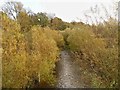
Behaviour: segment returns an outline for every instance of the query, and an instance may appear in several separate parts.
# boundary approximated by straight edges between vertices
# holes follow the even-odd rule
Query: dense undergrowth
[[[65,49],[69,50],[75,60],[81,68],[81,72],[80,76],[86,84],[90,87],[94,87],[98,88],[105,87],[118,87],[118,29],[117,20],[110,17],[108,21],[103,22],[96,25],[90,25],[80,22],[73,22],[69,23],[62,21],[62,19],[56,17],[49,20],[45,13],[39,13],[35,14],[31,12],[29,13],[24,9],[22,4],[18,2],[7,2],[8,5],[3,12],[0,12],[0,33],[2,33],[2,43],[2,47],[0,47],[0,50],[2,50],[2,82],[3,88],[16,88],[47,87],[55,87],[56,82],[55,69],[55,64],[57,61],[59,56],[60,50]],[[19,12],[8,12],[13,9],[17,10]],[[13,6],[15,7],[10,7],[10,5]]]
[[[54,74],[55,64],[56,63],[59,56],[60,49],[64,49],[63,46],[71,51],[73,56],[79,64],[80,68],[82,68],[83,76],[84,81],[92,87],[117,87],[118,83],[118,66],[117,68],[118,60],[118,44],[117,25],[116,20],[109,28],[109,23],[112,23],[108,21],[107,24],[95,26],[82,26],[71,28],[67,28],[66,30],[62,31],[51,30],[48,26],[44,28],[37,25],[32,26],[31,29],[26,32],[23,32],[19,23],[11,19],[4,14],[1,14],[2,18],[2,37],[3,55],[2,59],[3,59],[2,63],[3,67],[3,87],[34,87],[34,85],[41,85],[41,87],[51,86],[55,86],[56,78]],[[99,29],[101,30],[99,33]],[[65,47],[64,45],[65,42]]]
[[[2,18],[2,42],[3,53],[2,57],[3,61],[2,60],[3,72],[3,87],[8,88],[16,88],[25,87],[30,88],[28,87],[33,87],[38,84],[42,87],[47,85],[51,87],[52,85],[53,87],[56,81],[55,77],[57,76],[53,75],[55,67],[55,64],[59,55],[59,49],[57,45],[59,45],[60,48],[64,43],[62,35],[57,31],[51,30],[47,28],[43,28],[39,26],[34,26],[27,32],[25,32],[23,33],[20,27],[20,24],[13,20],[12,20],[5,15],[6,14],[1,14]]]
[[[99,25],[94,28],[97,30],[93,31],[94,29],[93,27],[88,27],[82,28],[78,27],[80,28],[67,29],[63,32],[62,33],[66,42],[67,46],[65,47],[71,51],[73,56],[79,64],[80,68],[82,68],[83,72],[83,77],[87,80],[83,80],[88,83],[89,82],[90,87],[97,87],[101,88],[110,87],[117,87],[118,85],[118,37],[117,21],[114,20],[110,26],[111,21],[109,21],[99,27]],[[101,28],[100,30],[98,29]]]

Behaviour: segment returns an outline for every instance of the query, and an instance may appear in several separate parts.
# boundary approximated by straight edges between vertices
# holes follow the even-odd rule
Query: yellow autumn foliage
[[[60,31],[55,30],[51,30],[49,27],[45,27],[47,28],[44,28],[44,32],[48,38],[53,38],[56,42],[58,47],[61,48],[64,46],[64,39],[61,33],[60,32]]]
[[[27,74],[28,74],[25,67],[25,64],[27,60],[27,54],[25,48],[25,43],[24,34],[23,36],[20,32],[20,25],[16,22],[10,19],[5,15],[3,13],[2,20],[2,25],[1,23],[2,31],[2,50],[3,48],[2,55],[2,71],[3,69],[2,75],[3,81],[2,79],[3,84],[2,82],[3,87],[8,88],[14,88],[25,87],[25,86],[27,83],[28,79]]]
[[[1,23],[2,30],[2,47],[3,51],[2,60],[3,74],[2,76],[3,80],[3,84],[2,84],[4,88],[18,88],[33,87],[34,85],[34,80],[40,81],[38,82],[42,85],[45,81],[49,86],[53,86],[55,83],[55,76],[53,75],[55,66],[55,62],[57,61],[58,53],[59,50],[56,43],[54,39],[52,38],[47,37],[45,33],[43,32],[43,28],[42,28],[39,26],[33,26],[30,31],[23,34],[19,24],[16,21],[12,20],[5,15],[6,14],[1,14],[2,18],[2,25]]]
[[[117,47],[111,48],[107,48],[107,44],[108,45],[104,38],[97,38],[95,34],[94,34],[92,30],[89,30],[77,28],[78,29],[74,28],[76,29],[69,29],[65,30],[64,35],[65,36],[67,36],[66,41],[68,43],[68,47],[70,50],[70,51],[74,52],[74,55],[82,62],[81,65],[82,65],[84,69],[91,70],[101,77],[102,77],[102,78],[107,84],[104,83],[105,87],[112,87],[113,85],[117,85],[117,79],[118,71],[117,67],[118,59],[118,51],[117,53],[118,48]],[[96,80],[95,82],[97,82]]]

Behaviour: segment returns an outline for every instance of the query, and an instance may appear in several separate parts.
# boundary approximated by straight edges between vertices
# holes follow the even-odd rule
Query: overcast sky
[[[13,1],[18,1],[22,2],[25,8],[29,8],[30,9],[34,12],[36,13],[39,12],[54,13],[55,13],[56,16],[61,18],[62,20],[70,22],[71,21],[76,20],[74,21],[79,21],[80,18],[82,20],[85,21],[84,14],[85,13],[89,13],[90,7],[94,7],[97,3],[97,5],[101,5],[101,3],[104,4],[104,5],[108,10],[109,11],[111,12],[111,8],[113,4],[113,2],[117,1],[115,0],[15,0]],[[1,3],[0,4],[1,7],[5,1],[11,1],[9,0],[0,0]]]

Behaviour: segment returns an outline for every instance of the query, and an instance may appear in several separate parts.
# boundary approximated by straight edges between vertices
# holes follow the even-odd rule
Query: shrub
[[[25,50],[25,43],[24,34],[23,36],[20,32],[20,25],[16,22],[10,19],[4,14],[2,14],[2,21],[3,23],[1,24],[2,30],[2,47],[3,51],[2,56],[2,70],[3,68],[2,77],[2,82],[3,82],[2,84],[4,88],[16,88],[25,87],[25,84],[26,86],[28,79],[29,81],[28,76],[27,69],[25,68],[25,64],[27,60],[27,54]]]
[[[107,48],[106,49],[106,45],[107,45],[104,39],[105,38],[96,38],[95,34],[90,30],[82,30],[79,28],[77,29],[69,30],[67,31],[68,37],[67,39],[68,45],[70,49],[70,50],[74,52],[77,57],[78,55],[81,60],[82,58],[82,63],[81,63],[83,67],[82,68],[88,69],[88,70],[93,72],[97,74],[97,75],[102,77],[102,79],[108,84],[105,84],[107,88],[108,87],[115,87],[113,86],[117,85],[117,73],[118,75],[117,70],[118,70],[116,64],[117,66],[118,60],[117,62],[118,57],[117,48],[111,48],[113,49]]]
[[[64,39],[61,33],[59,32],[61,31],[51,30],[50,28],[46,27],[45,29],[44,27],[44,32],[48,38],[51,38],[55,40],[57,44],[58,47],[61,48],[64,46]]]
[[[93,30],[97,37],[104,38],[106,43],[107,43],[107,47],[110,48],[112,48],[117,47],[118,43],[118,21],[117,20],[113,18],[109,18],[108,21],[106,21],[97,25],[92,27]]]
[[[30,70],[29,68],[30,71],[33,70],[31,74],[32,75],[36,74],[34,75],[37,75],[34,77],[40,79],[40,83],[42,84],[47,83],[48,85],[52,85],[55,84],[55,76],[53,74],[54,72],[53,71],[55,67],[55,63],[57,59],[58,53],[58,49],[55,41],[51,38],[47,37],[45,33],[43,32],[43,28],[42,28],[38,26],[33,26],[29,33],[27,34],[30,34],[32,36],[31,40],[32,38],[31,42],[32,40],[31,44],[30,42],[28,43],[33,45],[31,45],[32,47],[31,52],[30,57],[31,55],[31,59],[28,62],[30,63],[27,65],[32,65],[33,67],[32,66]]]
[[[17,88],[34,87],[34,84],[37,84],[33,81],[37,80],[38,82],[38,84],[42,85],[46,82],[49,86],[53,86],[55,83],[55,76],[53,75],[56,61],[58,56],[58,49],[57,45],[55,41],[52,37],[50,38],[43,32],[43,28],[42,28],[38,26],[33,26],[31,30],[23,34],[22,33],[20,27],[20,26],[17,22],[10,19],[4,14],[0,14],[2,15],[2,21],[3,23],[1,24],[2,30],[2,34],[3,38],[2,43],[3,54],[2,59],[3,73],[2,78],[3,76],[3,84],[2,84],[4,88]]]

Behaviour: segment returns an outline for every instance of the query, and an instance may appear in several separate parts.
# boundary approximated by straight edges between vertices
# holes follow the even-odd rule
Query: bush
[[[53,71],[55,67],[55,63],[57,59],[58,53],[58,49],[55,41],[51,38],[47,37],[45,33],[44,33],[42,28],[38,26],[34,26],[29,33],[30,34],[32,35],[32,41],[31,45],[32,44],[31,56],[32,60],[31,58],[32,61],[28,62],[32,64],[30,65],[34,65],[34,68],[35,70],[31,72],[35,72],[34,74],[36,73],[37,75],[37,78],[40,78],[40,82],[41,84],[46,83],[50,85],[53,85],[55,80],[55,76],[53,76],[54,71],[53,73]],[[30,70],[33,70],[33,68],[32,66]],[[39,76],[40,74],[40,77],[38,77]]]
[[[66,32],[68,36],[67,40],[69,48],[73,53],[74,51],[74,54],[77,58],[79,55],[79,57],[82,62],[81,64],[82,68],[88,69],[90,71],[95,73],[99,76],[106,82],[103,84],[107,86],[105,87],[114,87],[117,83],[117,73],[118,75],[117,70],[118,70],[116,64],[117,66],[118,60],[117,62],[118,57],[117,48],[106,48],[107,45],[104,39],[105,38],[96,38],[95,34],[90,30],[81,30],[79,27],[78,29],[68,30],[64,32]],[[108,84],[105,84],[106,83]]]
[[[51,38],[55,40],[57,44],[58,47],[61,48],[64,46],[64,39],[61,33],[59,32],[61,31],[51,30],[50,28],[46,27],[45,29],[44,27],[44,32],[48,38]]]
[[[20,26],[17,22],[10,19],[4,14],[1,14],[3,23],[1,24],[2,30],[2,34],[3,38],[2,43],[3,54],[2,59],[3,73],[2,78],[3,76],[3,88],[17,88],[34,87],[35,84],[37,84],[33,81],[38,81],[38,85],[40,82],[40,85],[44,85],[44,83],[48,84],[49,86],[53,86],[55,83],[55,76],[53,75],[55,66],[55,62],[57,61],[58,54],[58,50],[59,50],[56,43],[52,37],[51,38],[47,37],[45,33],[43,32],[43,28],[42,28],[38,26],[34,26],[30,31],[23,34],[22,33],[20,27]]]
[[[2,56],[2,68],[3,70],[2,75],[3,73],[2,78],[2,82],[3,88],[14,88],[25,87],[25,84],[26,86],[28,79],[29,81],[27,70],[25,66],[25,64],[27,60],[27,54],[25,48],[25,43],[24,34],[23,36],[20,32],[20,25],[16,22],[10,19],[4,14],[2,14],[2,21],[3,23],[1,24],[2,30],[2,47],[3,51]]]
[[[113,18],[109,18],[108,21],[106,21],[97,25],[92,27],[93,30],[97,37],[104,38],[106,43],[107,43],[107,47],[110,48],[112,48],[117,47],[118,43],[118,21],[117,20]]]

